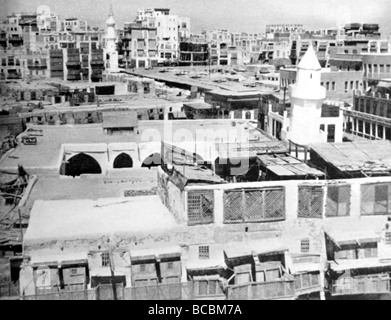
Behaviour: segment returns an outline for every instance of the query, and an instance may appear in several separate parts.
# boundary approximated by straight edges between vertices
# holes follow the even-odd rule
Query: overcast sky
[[[44,4],[49,6],[53,12],[60,14],[60,18],[77,17],[88,21],[90,25],[103,27],[111,2],[113,6],[117,27],[122,27],[124,22],[133,21],[139,8],[171,8],[172,13],[182,16],[190,16],[192,23],[192,32],[198,32],[204,29],[227,29],[231,31],[264,32],[265,24],[278,23],[301,23],[313,28],[332,28],[344,23],[354,22],[377,23],[381,24],[381,31],[387,34],[391,32],[391,20],[387,17],[391,12],[391,0],[106,0],[0,0],[0,18],[4,19],[8,13],[24,11],[35,11],[38,5]]]

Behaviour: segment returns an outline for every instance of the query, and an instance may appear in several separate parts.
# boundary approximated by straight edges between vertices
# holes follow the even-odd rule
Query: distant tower
[[[297,67],[297,74],[296,83],[290,86],[290,96],[292,108],[288,135],[288,139],[297,144],[302,145],[307,145],[315,143],[327,142],[320,131],[320,125],[322,104],[326,97],[326,89],[320,85],[321,79],[321,66],[317,58],[317,56],[311,44],[306,53]]]
[[[116,42],[117,38],[115,28],[115,23],[116,25],[114,18],[112,5],[111,5],[108,18],[106,21],[107,30],[106,35],[106,45],[105,50],[107,59],[107,68],[109,71],[116,72],[118,71],[118,53],[116,50]]]

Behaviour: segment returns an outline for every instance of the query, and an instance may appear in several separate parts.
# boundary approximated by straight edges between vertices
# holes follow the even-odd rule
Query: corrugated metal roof
[[[186,185],[190,182],[207,182],[213,184],[219,184],[226,183],[226,181],[219,177],[220,176],[214,174],[213,171],[203,167],[193,166],[183,165],[185,166],[175,166],[175,170],[185,177],[187,181]]]
[[[108,112],[102,112],[103,122],[103,127],[104,129],[109,128],[122,128],[137,127],[138,125],[137,111],[110,111]]]
[[[316,169],[312,168],[298,159],[294,157],[287,155],[275,156],[277,155],[259,155],[258,158],[261,162],[266,168],[274,173],[279,176],[308,176],[306,175],[320,176],[318,177],[324,176],[324,173]]]
[[[312,145],[310,148],[326,161],[337,167],[341,171],[347,171],[378,172],[391,172],[391,142],[382,140],[380,141],[361,141],[338,143],[328,143]]]
[[[220,158],[238,158],[244,155],[254,156],[259,155],[270,153],[287,153],[288,149],[283,142],[279,141],[271,140],[268,138],[266,136],[264,141],[256,141],[245,143],[217,143],[216,148]]]

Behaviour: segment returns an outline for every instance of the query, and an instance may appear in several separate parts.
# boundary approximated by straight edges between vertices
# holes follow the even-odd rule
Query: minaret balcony
[[[305,85],[300,85],[297,83],[290,87],[290,95],[292,99],[296,98],[297,99],[318,100],[325,99],[326,97],[326,88],[323,87],[319,85],[315,86]]]

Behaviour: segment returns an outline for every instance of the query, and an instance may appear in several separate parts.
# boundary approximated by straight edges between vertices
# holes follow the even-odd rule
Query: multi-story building
[[[29,79],[50,78],[50,69],[48,52],[32,51],[20,48],[14,48],[0,51],[1,66],[0,67],[0,79],[3,80]]]
[[[212,65],[229,65],[228,52],[228,48],[231,44],[231,37],[230,33],[226,30],[216,30],[212,31],[204,31],[206,41],[209,43],[210,60]]]
[[[14,13],[11,15],[7,16],[7,18],[2,24],[0,29],[2,29],[0,36],[0,45],[5,48],[10,47],[19,47],[24,45],[23,36],[23,31],[25,27],[32,27],[37,32],[37,13]]]
[[[138,68],[149,67],[158,65],[157,32],[156,28],[144,26],[140,23],[131,23],[129,24],[125,24],[124,36],[122,40],[123,44],[124,56],[125,63],[127,68]]]
[[[61,26],[61,22],[58,14],[52,13],[49,7],[45,5],[42,5],[37,8],[37,26],[40,31],[44,30],[49,31],[60,31]]]
[[[391,140],[391,102],[390,97],[391,91],[390,89],[391,83],[385,80],[380,82],[376,87],[369,88],[369,91],[355,91],[354,98],[354,103],[352,108],[344,111],[347,118],[347,131],[355,135],[369,139],[374,140],[380,139],[385,140]]]
[[[178,59],[179,41],[181,37],[188,37],[190,33],[190,18],[180,18],[176,15],[170,14],[170,9],[163,9],[157,8],[155,9],[151,9],[139,10],[137,14],[136,22],[141,23],[144,27],[155,28],[157,33],[158,58],[159,62],[170,61],[174,61]]]
[[[318,59],[320,63],[323,68],[328,66],[328,62],[330,58],[330,52],[332,48],[337,46],[337,41],[335,36],[325,35],[320,35],[309,33],[303,34],[293,34],[291,38],[291,43],[290,58],[293,65],[297,65],[300,61],[304,55],[310,45],[312,45],[316,53]]]
[[[185,41],[187,42],[181,41],[179,47],[179,66],[188,66],[207,65],[210,63],[209,56],[209,47],[208,43],[204,42],[205,43],[199,42],[191,42]]]
[[[231,45],[234,46],[239,47],[246,51],[250,52],[251,45],[257,44],[257,39],[261,39],[263,35],[259,33],[250,33],[252,34],[246,33],[241,33],[235,32],[237,33],[231,33]]]
[[[179,39],[187,39],[190,37],[191,31],[191,19],[188,17],[178,17],[178,23]]]
[[[288,59],[289,61],[291,47],[289,41],[290,40],[281,40],[263,39],[259,39],[256,45],[253,45],[251,49],[251,54],[254,61],[269,62],[272,60]]]
[[[61,21],[61,30],[66,31],[77,31],[75,32],[82,31],[87,31],[88,29],[88,25],[87,21],[83,21],[78,19],[79,18],[67,18],[63,21]]]

